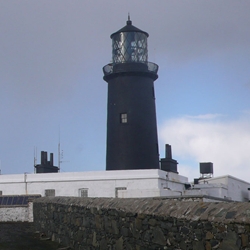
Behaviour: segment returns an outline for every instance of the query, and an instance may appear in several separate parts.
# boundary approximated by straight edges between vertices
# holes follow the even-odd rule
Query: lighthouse
[[[112,43],[112,62],[103,67],[104,79],[108,84],[107,113],[107,131],[106,154],[106,170],[122,170],[145,169],[159,169],[159,159],[156,114],[155,99],[154,82],[158,77],[158,65],[148,61],[148,52],[147,43],[148,33],[139,29],[132,25],[132,22],[129,16],[125,26],[111,35]]]

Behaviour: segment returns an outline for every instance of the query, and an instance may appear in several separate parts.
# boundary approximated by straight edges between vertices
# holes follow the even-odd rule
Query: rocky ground
[[[57,243],[53,242],[50,240],[45,237],[47,236],[40,237],[40,234],[36,234],[34,229],[33,227],[33,223],[0,223],[0,249],[3,250],[52,250],[67,249]]]

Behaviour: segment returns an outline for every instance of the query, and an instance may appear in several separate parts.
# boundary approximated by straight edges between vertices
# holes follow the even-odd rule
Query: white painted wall
[[[29,202],[28,205],[29,206],[10,206],[0,207],[0,222],[33,222],[33,202]]]
[[[236,201],[240,199],[240,201],[249,201],[249,193],[248,188],[250,188],[250,183],[244,181],[229,175],[225,176],[223,176],[215,178],[213,178],[207,182],[211,183],[216,183],[214,182],[224,183],[227,187],[228,191],[227,195],[229,199],[236,200]]]
[[[126,188],[127,192],[126,197],[143,197],[160,196],[161,194],[160,190],[167,187],[171,190],[183,191],[183,183],[187,182],[188,178],[172,173],[168,173],[164,171],[156,169],[151,170],[137,170],[115,171],[82,172],[38,174],[4,175],[0,175],[0,189],[3,193],[3,195],[24,194],[40,194],[44,197],[46,189],[55,189],[55,196],[79,196],[79,189],[88,188],[88,197],[115,197],[115,192],[116,188],[122,187]]]
[[[205,192],[204,194],[216,197],[223,198],[235,201],[249,201],[249,193],[248,188],[250,187],[250,183],[244,181],[229,175],[225,175],[227,176],[223,176],[206,179],[200,180],[198,185],[194,185],[194,188],[200,190],[201,192]]]
[[[0,210],[0,221],[3,222],[21,222],[28,221],[28,208],[26,207],[1,207]]]
[[[213,184],[209,184],[205,183],[206,184],[201,184],[195,185],[193,189],[187,190],[185,190],[184,194],[187,195],[205,195],[213,197],[222,198],[222,199],[227,197],[228,195],[228,189],[226,185],[217,183]]]
[[[55,189],[55,196],[79,196],[79,189],[88,189],[88,197],[116,197],[116,188],[126,188],[117,192],[118,197],[129,198],[172,196],[195,195],[207,195],[219,198],[231,197],[232,200],[239,201],[244,201],[248,200],[248,192],[247,188],[250,187],[250,183],[245,182],[231,176],[225,176],[203,180],[199,180],[200,185],[193,185],[193,189],[186,190],[184,184],[188,182],[188,178],[177,174],[156,169],[149,170],[132,170],[110,171],[84,172],[57,173],[39,174],[0,175],[0,189],[3,195],[7,195],[40,194],[44,197],[46,189]]]

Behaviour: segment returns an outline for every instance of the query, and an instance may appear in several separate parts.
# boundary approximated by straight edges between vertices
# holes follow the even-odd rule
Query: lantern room
[[[147,41],[148,33],[145,32],[139,29],[132,25],[132,20],[131,22],[130,17],[128,17],[127,25],[123,27],[123,28],[116,32],[111,35],[112,43],[112,56],[113,64],[132,62],[147,63],[148,59]]]

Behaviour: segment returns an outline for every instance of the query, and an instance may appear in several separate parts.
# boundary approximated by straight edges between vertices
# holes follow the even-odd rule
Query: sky
[[[112,54],[110,35],[125,26],[129,13],[134,26],[149,33],[148,44],[149,61],[159,64],[159,77],[155,82],[155,87],[158,133],[161,159],[165,156],[164,149],[166,143],[172,145],[172,155],[178,162],[178,170],[180,174],[188,177],[190,181],[200,176],[199,169],[199,162],[213,162],[214,176],[231,175],[250,182],[250,14],[250,0],[244,0],[191,0],[166,0],[162,1],[136,0],[119,1],[111,0],[100,1],[74,0],[11,0],[0,2],[0,166],[2,174],[34,173],[34,155],[40,164],[40,151],[54,153],[55,166],[58,161],[58,146],[59,140],[62,155],[61,172],[101,171],[105,169],[107,100],[107,84],[103,79],[102,67],[110,63]]]

